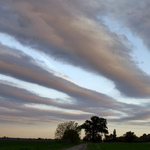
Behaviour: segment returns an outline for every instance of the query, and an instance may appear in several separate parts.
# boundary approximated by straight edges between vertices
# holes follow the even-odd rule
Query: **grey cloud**
[[[83,100],[77,101],[77,99],[75,104],[62,103],[57,102],[57,100],[55,99],[53,99],[41,97],[24,89],[20,87],[19,88],[15,86],[11,83],[8,84],[6,81],[1,81],[0,84],[0,96],[8,102],[6,106],[2,100],[1,105],[1,107],[9,108],[10,107],[12,103],[14,103],[23,107],[24,107],[24,104],[43,104],[48,106],[52,106],[58,108],[69,110],[77,111],[79,110],[84,112],[87,113],[99,114],[103,116],[108,116],[106,115],[115,116],[119,114],[113,112],[111,109],[114,109],[114,106],[110,106],[110,110],[105,111],[105,104],[104,106],[98,105],[97,106],[92,104],[92,102],[89,102],[86,106],[85,102],[86,104],[85,100]],[[16,109],[16,107],[14,108],[12,107],[11,109]],[[120,110],[121,112],[121,109]]]
[[[148,48],[149,51],[150,47],[149,36],[150,32],[149,30],[150,26],[149,23],[150,13],[149,8],[150,4],[149,0],[142,0],[144,1],[136,0],[131,0],[133,1],[127,0],[121,0],[123,1],[118,1],[118,3],[116,3],[113,1],[111,1],[110,6],[111,4],[110,10],[108,7],[107,11],[111,17],[115,19],[115,21],[121,23],[123,27],[128,28],[133,34],[134,35],[138,36]]]
[[[98,106],[93,105],[93,102],[89,102],[88,105],[83,105],[85,104],[85,100],[81,100],[74,104],[60,103],[56,101],[49,98],[43,98],[20,87],[17,87],[11,83],[9,83],[5,81],[1,81],[0,86],[0,105],[1,103],[0,109],[1,119],[5,119],[7,121],[13,121],[13,118],[17,117],[24,118],[30,118],[30,123],[34,123],[34,118],[37,118],[35,123],[38,123],[40,119],[45,116],[46,118],[42,121],[46,122],[47,121],[53,121],[49,118],[53,117],[65,119],[82,119],[89,119],[87,118],[93,115],[97,115],[109,118],[116,117],[121,119],[109,119],[110,122],[118,122],[122,121],[125,122],[129,122],[138,120],[149,119],[148,115],[149,111],[148,110],[149,108],[145,106],[140,106],[125,104],[124,103],[118,104],[116,108],[111,104],[109,103],[110,106],[108,107],[104,105],[96,105]],[[48,106],[53,106],[59,108],[72,111],[72,113],[68,112],[64,113],[62,109],[57,111],[40,109],[32,107],[27,106],[24,104],[29,104],[34,106],[34,104],[44,104]],[[83,112],[86,114],[81,114],[79,115],[73,112],[78,110]],[[28,122],[28,119],[23,119],[23,122],[26,123]],[[122,117],[122,113],[128,117]]]
[[[88,107],[92,105],[93,107],[96,106],[104,107],[113,109],[117,109],[118,105],[122,105],[123,104],[119,102],[104,94],[99,93],[79,86],[74,83],[69,81],[62,77],[62,78],[57,76],[52,72],[50,72],[39,66],[38,66],[32,58],[23,53],[15,51],[15,55],[12,55],[12,51],[11,53],[9,49],[8,51],[5,46],[5,51],[1,51],[1,53],[0,57],[1,57],[3,61],[0,61],[0,73],[6,75],[8,75],[18,79],[36,84],[50,88],[60,91],[75,99],[76,100],[78,104],[85,105],[83,106]],[[28,58],[28,59],[27,63],[24,59]],[[109,103],[112,103],[111,108],[109,104]],[[14,62],[12,61],[15,60]]]
[[[25,45],[33,48],[36,50],[44,52],[55,59],[62,62],[71,64],[86,70],[94,72],[98,74],[102,75],[111,80],[115,83],[116,87],[120,92],[126,96],[134,97],[139,98],[149,98],[150,94],[149,89],[150,78],[141,71],[138,68],[130,55],[131,48],[125,45],[123,40],[116,33],[110,32],[108,28],[104,24],[101,19],[98,23],[94,16],[97,16],[96,11],[94,11],[94,8],[99,9],[99,14],[102,17],[114,10],[111,8],[115,5],[113,5],[107,8],[105,3],[101,1],[97,2],[92,5],[92,0],[87,4],[83,3],[86,1],[66,1],[62,3],[61,1],[57,2],[53,0],[49,1],[48,0],[40,1],[18,1],[6,0],[5,2],[1,1],[0,31],[9,34],[21,43]],[[86,5],[86,8],[92,8],[86,10],[81,8]],[[111,1],[106,1],[107,4],[112,4]]]
[[[35,94],[28,91],[27,90],[20,87],[21,88],[16,87],[12,85],[8,85],[7,82],[0,82],[0,93],[1,97],[7,98],[7,100],[9,100],[11,102],[17,103],[30,104],[34,103],[35,104],[42,104],[55,106],[56,105],[57,107],[58,103],[51,99],[45,98],[43,98]]]
[[[60,119],[73,120],[71,119],[78,120],[84,120],[89,118],[93,115],[97,115],[102,116],[108,118],[116,117],[121,119],[108,119],[110,123],[111,122],[132,122],[132,121],[149,119],[149,112],[148,107],[144,106],[140,106],[125,104],[122,103],[115,108],[114,107],[113,105],[109,103],[110,107],[106,109],[105,106],[98,105],[96,106],[91,102],[88,103],[88,106],[86,105],[84,100],[79,100],[83,102],[76,101],[78,102],[75,104],[69,104],[65,103],[65,104],[57,102],[54,99],[46,98],[41,97],[24,89],[20,87],[17,87],[11,83],[9,83],[5,81],[1,81],[0,86],[0,118],[1,122],[23,123],[32,123],[37,124],[41,122],[39,121],[46,122],[53,122],[53,118],[57,119],[56,120]],[[64,112],[63,110],[48,110],[31,107],[30,106],[24,104],[29,104],[34,106],[34,104],[43,104],[72,111],[72,113],[68,112]],[[84,112],[84,114],[82,113],[76,113],[74,112],[79,110]],[[128,117],[121,117],[123,116],[119,114],[122,113],[127,116]],[[20,121],[18,121],[18,118],[20,118]]]
[[[145,106],[134,106],[130,105],[129,107],[131,110],[132,111],[128,110],[127,109],[128,115],[126,112],[125,116],[119,117],[121,118],[113,119],[109,119],[110,122],[113,122],[122,123],[122,122],[126,124],[132,125],[136,124],[134,125],[148,125],[148,123],[150,119],[149,112],[150,114],[149,107]]]
[[[18,105],[14,104],[16,103],[11,103],[7,101],[5,100],[7,99],[0,98],[0,103],[1,101],[2,105],[0,108],[0,122],[2,121],[14,123],[22,123],[27,124],[29,123],[38,124],[41,122],[52,122],[57,121],[61,119],[68,120],[82,120],[91,116],[90,114],[79,114],[73,113],[57,110],[47,110],[36,108],[26,106]]]
[[[86,113],[84,114],[79,114],[61,111],[62,110],[46,110],[38,108],[30,107],[17,103],[17,106],[12,100],[11,102],[6,98],[0,98],[1,107],[0,108],[0,122],[21,123],[26,124],[30,123],[31,124],[38,124],[41,122],[55,122],[59,120],[59,119],[70,120],[85,120],[91,117],[93,115],[91,114]],[[128,117],[124,117],[119,119],[109,119],[110,116],[113,116],[109,112],[109,110],[107,110],[107,113],[98,112],[95,114],[108,118],[108,121],[111,122],[125,122],[128,124],[130,124],[132,122],[136,124],[136,120],[146,120],[149,118],[148,115],[148,109],[145,109],[145,112],[140,115],[139,115],[141,110],[145,108],[143,107],[137,106],[139,107],[135,109],[138,109],[137,113],[132,112],[137,115],[137,118],[133,117],[133,114],[130,114],[130,110],[126,115],[130,115]],[[130,109],[132,109],[132,107],[133,106],[129,105]]]

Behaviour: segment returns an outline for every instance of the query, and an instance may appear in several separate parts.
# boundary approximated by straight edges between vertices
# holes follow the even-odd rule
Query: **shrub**
[[[80,139],[78,132],[75,130],[68,130],[66,131],[65,131],[62,139],[67,142],[75,143],[79,143]]]

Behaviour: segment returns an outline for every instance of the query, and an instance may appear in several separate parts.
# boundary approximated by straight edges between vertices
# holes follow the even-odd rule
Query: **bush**
[[[124,138],[125,142],[129,142],[129,143],[133,142],[136,138],[136,134],[135,136],[134,132],[129,131],[128,133],[127,131],[125,135],[124,133]]]
[[[71,143],[69,142],[74,143],[79,143],[80,139],[78,132],[75,130],[69,130],[65,131],[62,139],[66,142],[68,142]]]
[[[69,130],[74,130],[80,135],[81,130],[78,125],[79,124],[74,121],[68,121],[70,122],[66,122],[58,124],[58,125],[55,132],[55,139],[57,139],[61,140],[63,137],[65,132]]]

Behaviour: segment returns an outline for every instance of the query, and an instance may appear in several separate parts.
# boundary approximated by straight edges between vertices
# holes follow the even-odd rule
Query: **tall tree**
[[[116,141],[116,135],[117,137],[116,133],[116,129],[114,129],[113,134],[113,141]]]
[[[58,139],[62,139],[64,135],[65,132],[69,130],[73,130],[77,131],[77,132],[80,136],[80,132],[81,130],[79,128],[78,123],[77,123],[74,121],[68,121],[70,122],[66,122],[58,124],[58,125],[55,132],[55,138]]]
[[[107,122],[106,119],[97,117],[98,116],[94,116],[90,118],[92,119],[90,120],[86,120],[85,123],[80,126],[81,129],[85,129],[85,135],[84,140],[86,140],[96,142],[100,142],[102,138],[103,133],[104,134],[108,134]]]

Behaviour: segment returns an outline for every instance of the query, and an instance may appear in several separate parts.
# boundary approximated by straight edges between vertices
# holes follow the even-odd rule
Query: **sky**
[[[117,136],[121,136],[128,131],[134,132],[138,137],[145,133],[149,134],[150,118],[150,71],[149,67],[150,61],[150,43],[149,39],[150,31],[150,0],[57,0],[0,0],[0,130],[0,137],[6,136],[10,137],[33,138],[54,138],[55,131],[58,124],[72,120],[82,124],[85,120],[89,120],[93,115],[107,119],[107,124],[110,135],[116,128]]]

